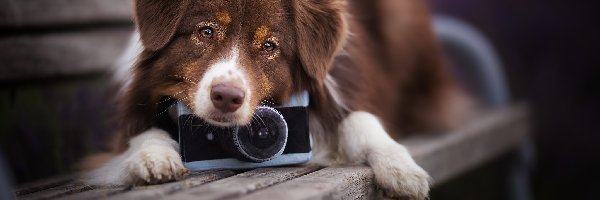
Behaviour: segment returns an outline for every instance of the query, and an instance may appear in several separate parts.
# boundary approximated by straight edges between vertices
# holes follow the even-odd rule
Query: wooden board
[[[95,187],[83,184],[76,181],[71,182],[67,183],[66,184],[54,187],[34,193],[33,193],[26,195],[20,196],[19,199],[27,200],[48,199],[57,198],[70,194],[78,193],[95,189]]]
[[[22,185],[15,189],[15,195],[19,196],[23,196],[28,194],[45,190],[66,184],[76,178],[76,174],[70,174],[68,175],[64,175],[46,179],[37,181]]]
[[[116,23],[131,23],[131,0],[0,0],[0,29],[6,30],[24,28],[53,28],[65,26]]]
[[[130,189],[118,188],[93,188],[89,189],[73,188],[68,184],[19,196],[19,199],[38,199],[32,197],[44,197],[74,199],[94,199],[98,198],[121,199],[240,199],[248,200],[261,199],[378,199],[382,197],[382,193],[378,191],[373,182],[373,171],[367,166],[338,166],[322,168],[306,166],[300,167],[266,168],[253,170],[241,173],[232,171],[210,172],[210,179],[202,175],[195,175],[181,181],[153,186],[139,187]],[[528,113],[525,105],[519,105],[493,112],[482,116],[462,128],[451,133],[408,138],[400,142],[405,144],[417,162],[429,172],[436,182],[433,184],[440,184],[484,163],[491,160],[516,147],[526,140],[529,129]],[[63,193],[57,193],[62,189]]]
[[[269,168],[257,169],[247,172],[239,174],[235,176],[220,180],[210,184],[205,185],[176,194],[165,199],[192,199],[195,197],[201,197],[206,200],[219,199],[229,199],[243,196],[249,193],[283,182],[299,177],[312,172],[318,169],[318,167],[299,167],[295,168]],[[276,197],[270,197],[273,199],[281,199]]]
[[[363,166],[347,166],[345,167],[329,167],[299,178],[253,193],[235,198],[244,200],[275,199],[298,200],[335,199],[372,199],[375,195],[373,181],[373,174],[370,168]]]
[[[74,163],[80,162],[83,156],[108,149],[110,145],[109,141],[117,126],[109,118],[114,117],[115,113],[114,92],[108,82],[108,78],[101,75],[93,75],[75,78],[67,78],[63,77],[50,80],[38,81],[29,80],[20,84],[0,83],[0,144],[3,156],[10,164],[14,180],[28,181],[54,176],[58,174],[72,172]],[[36,190],[32,188],[21,192],[28,193]],[[53,185],[55,186],[67,182],[67,179]]]
[[[184,180],[176,182],[157,185],[145,186],[141,186],[130,188],[117,187],[107,188],[101,188],[71,195],[61,197],[61,199],[67,200],[71,199],[75,200],[88,199],[96,199],[100,197],[105,198],[111,197],[111,199],[123,199],[128,200],[139,199],[143,200],[158,199],[177,192],[198,186],[207,183],[235,175],[235,171],[211,171],[207,172],[195,172],[190,174]]]
[[[529,127],[528,112],[525,105],[518,105],[513,107],[499,110],[495,112],[486,114],[470,123],[458,130],[448,133],[437,135],[422,136],[413,138],[409,138],[400,142],[406,146],[417,163],[425,169],[431,175],[434,180],[434,184],[440,184],[449,179],[456,176],[485,162],[495,158],[520,144],[526,139],[529,132]]]
[[[90,30],[83,31],[50,33],[41,35],[23,35],[0,38],[0,61],[2,61],[0,69],[0,81],[10,81],[61,76],[78,75],[101,72],[105,72],[123,52],[128,40],[132,33],[133,28],[114,28],[110,29]]]
[[[178,192],[185,191],[198,186],[221,179],[227,178],[236,174],[236,172],[232,171],[215,171],[217,172],[200,173],[202,174],[185,179],[182,181],[160,185],[147,186],[134,188],[129,192],[114,196],[109,199],[135,200],[135,199],[144,200],[159,199],[164,197],[168,195],[176,194]]]

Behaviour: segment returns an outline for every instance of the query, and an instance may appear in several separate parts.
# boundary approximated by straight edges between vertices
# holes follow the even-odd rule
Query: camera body
[[[175,103],[176,113],[177,129],[181,155],[185,166],[189,169],[195,171],[218,169],[242,169],[296,164],[307,163],[311,158],[311,145],[308,122],[308,92],[302,92],[292,96],[289,102],[281,106],[259,106],[255,111],[252,121],[249,125],[237,127],[219,127],[211,125],[195,115],[181,102]]]

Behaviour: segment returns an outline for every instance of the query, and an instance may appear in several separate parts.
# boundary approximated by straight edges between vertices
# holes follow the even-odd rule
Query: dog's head
[[[344,15],[344,5],[341,0],[305,0],[291,1],[269,0],[219,0],[215,1],[201,0],[135,0],[135,20],[145,50],[141,59],[135,69],[137,85],[146,89],[152,94],[145,94],[153,101],[158,101],[159,96],[170,96],[186,103],[195,114],[212,124],[222,126],[243,125],[250,122],[253,112],[258,105],[265,103],[279,104],[286,101],[292,93],[306,88],[302,84],[322,85],[335,55],[343,44],[347,31]]]

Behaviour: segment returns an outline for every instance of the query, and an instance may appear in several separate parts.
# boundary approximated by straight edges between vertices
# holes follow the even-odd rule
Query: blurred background
[[[130,1],[124,0],[0,0],[0,156],[11,173],[13,182],[19,184],[71,172],[74,164],[85,155],[107,149],[105,142],[113,132],[115,123],[108,119],[114,112],[107,70],[122,51],[133,28],[130,18]],[[600,33],[598,3],[592,1],[526,0],[427,0],[435,14],[455,17],[472,25],[485,35],[496,49],[503,64],[513,102],[527,102],[532,112],[534,157],[530,175],[531,198],[536,199],[596,199],[592,192],[599,187],[600,147],[600,56],[596,55],[600,46]],[[517,152],[510,152],[478,168],[435,188],[432,193],[432,199],[510,199],[505,182],[508,169]]]
[[[595,1],[523,0],[429,0],[434,12],[454,16],[466,21],[477,28],[493,42],[504,65],[513,101],[527,101],[532,112],[533,132],[536,155],[531,180],[534,199],[598,199],[595,190],[600,187],[598,182],[600,165],[600,58],[598,54],[600,28],[597,24],[600,14],[597,9],[599,4]],[[475,180],[477,176],[466,177],[466,181],[481,182],[468,187],[454,188],[456,193],[467,193],[477,190],[477,185],[485,186],[485,179]],[[478,177],[499,175],[492,173],[480,172]],[[503,194],[471,199],[488,199],[497,197]],[[487,167],[498,167],[498,162]]]

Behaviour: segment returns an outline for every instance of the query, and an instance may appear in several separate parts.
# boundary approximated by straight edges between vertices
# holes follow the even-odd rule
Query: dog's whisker
[[[167,98],[164,100],[160,101],[156,103],[156,105],[164,103],[168,101],[172,100],[172,98]],[[181,90],[183,91],[178,92],[173,95],[175,97],[180,94],[184,92],[185,92],[185,90]]]
[[[165,98],[165,99],[154,104],[157,105],[158,105],[169,101],[173,99],[171,98]]]
[[[257,122],[256,117],[257,116],[252,115],[251,120],[251,124],[252,122],[255,123]]]
[[[191,97],[191,95],[188,95],[183,98],[177,100],[181,101],[184,100],[185,100]]]
[[[193,117],[195,116],[191,115],[188,115],[186,121],[184,122],[184,126],[188,126],[187,125],[192,123],[193,121]]]
[[[262,118],[258,117],[255,118],[258,118],[257,123],[259,122],[264,126],[266,126],[266,124]],[[254,118],[256,116],[253,115],[252,117]]]
[[[161,112],[156,115],[156,117],[159,117],[165,113],[170,109],[167,108],[165,109]]]
[[[184,76],[176,75],[167,75],[169,76],[183,79],[188,82],[197,86],[199,85],[197,84],[196,81],[191,80],[191,79]]]

